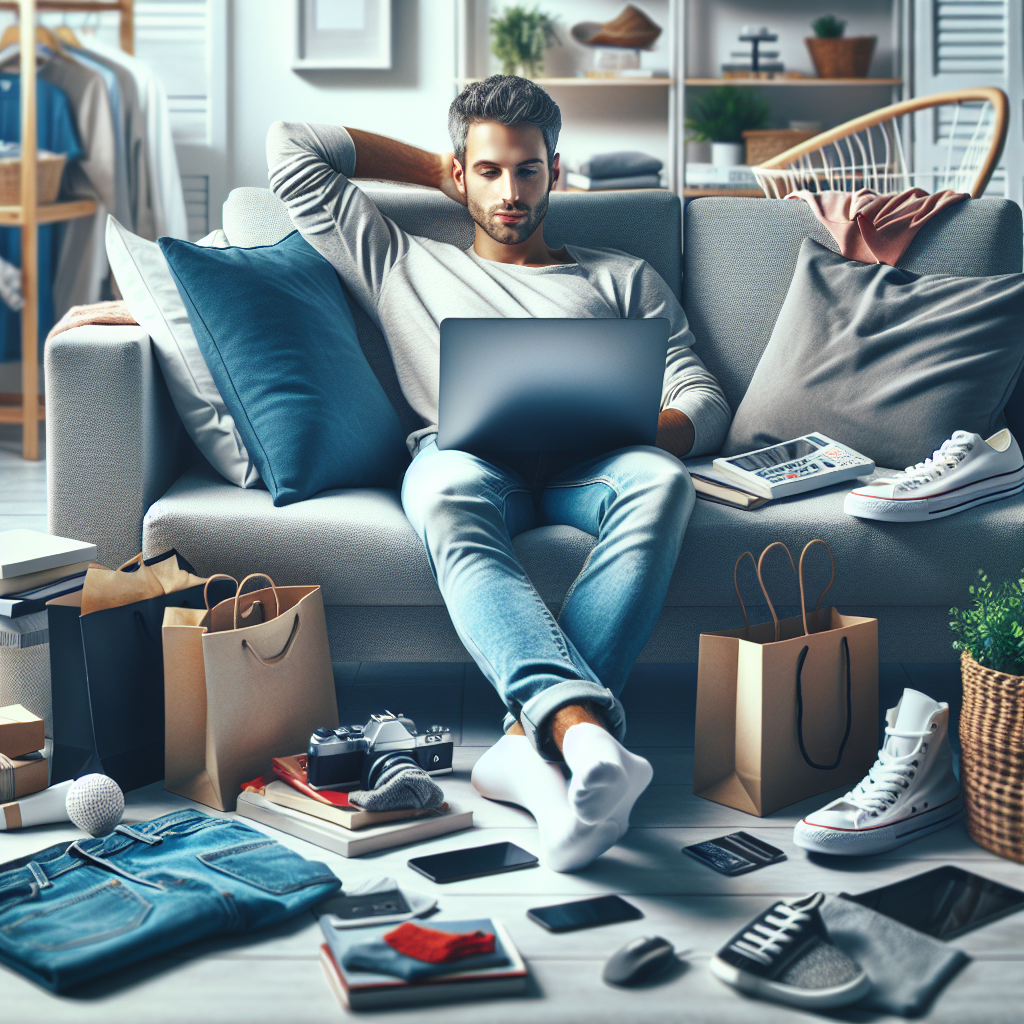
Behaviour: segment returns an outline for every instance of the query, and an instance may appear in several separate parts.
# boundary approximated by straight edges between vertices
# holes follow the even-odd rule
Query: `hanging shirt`
[[[188,238],[188,223],[180,172],[172,133],[167,95],[160,81],[147,65],[125,53],[95,40],[90,40],[88,48],[91,54],[119,64],[132,72],[137,84],[140,104],[145,114],[145,143],[139,172],[149,187],[140,187],[135,219],[137,233],[151,239],[164,235],[182,238]]]
[[[107,212],[116,208],[117,165],[115,131],[109,95],[102,75],[70,57],[55,55],[39,72],[39,78],[57,86],[67,95],[84,153],[83,158],[69,170],[65,183],[66,195],[97,200],[97,211],[92,215],[65,222],[53,290],[55,315],[60,316],[72,306],[98,302],[109,270],[104,241]]]
[[[37,82],[37,144],[39,148],[66,154],[69,163],[79,159],[82,154],[67,97],[59,88],[40,78]],[[52,291],[56,254],[54,225],[39,226],[38,292],[39,338],[44,338],[55,322]],[[0,73],[0,140],[21,142],[21,123],[20,78],[17,74]],[[20,316],[5,307],[0,312],[0,361],[20,361]],[[21,233],[19,228],[0,228],[0,256],[17,267],[21,267]]]

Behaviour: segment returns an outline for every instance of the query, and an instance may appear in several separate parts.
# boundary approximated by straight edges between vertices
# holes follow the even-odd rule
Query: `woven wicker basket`
[[[63,170],[66,162],[66,155],[39,151],[37,162],[37,201],[41,206],[55,202],[59,192]],[[19,205],[21,201],[21,157],[0,158],[0,205]]]
[[[975,842],[998,855],[1024,863],[1024,676],[1014,676],[983,667],[964,651],[961,660],[963,688],[963,701],[959,729],[962,749],[960,773],[968,833]]]
[[[876,42],[876,37],[870,36],[827,38],[812,37],[804,39],[819,77],[828,79],[835,78],[862,78],[867,76]]]
[[[745,161],[748,166],[756,166],[815,136],[817,132],[786,129],[765,129],[763,130],[749,130],[742,133],[746,148],[746,157]]]

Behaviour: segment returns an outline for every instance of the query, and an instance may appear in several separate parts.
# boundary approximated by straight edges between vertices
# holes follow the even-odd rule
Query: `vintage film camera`
[[[311,736],[307,756],[307,782],[316,789],[373,789],[382,773],[397,764],[404,763],[421,768],[431,775],[447,774],[452,771],[453,742],[449,730],[442,726],[429,726],[423,734],[418,734],[414,722],[407,717],[386,712],[382,715],[373,715],[365,726],[342,726],[337,729],[318,728]]]

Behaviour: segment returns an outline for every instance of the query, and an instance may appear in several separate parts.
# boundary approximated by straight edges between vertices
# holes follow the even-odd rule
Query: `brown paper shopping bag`
[[[338,715],[321,590],[317,586],[295,587],[271,587],[245,594],[241,592],[250,575],[237,586],[235,596],[209,609],[168,608],[163,623],[165,691],[165,789],[221,810],[234,810],[242,783],[271,772],[271,759],[307,748],[310,734],[319,726],[337,727]]]
[[[694,794],[761,817],[804,798],[860,780],[874,762],[877,746],[878,686],[877,619],[842,614],[834,607],[819,608],[821,599],[835,580],[835,564],[832,560],[832,578],[810,616],[804,604],[803,561],[810,546],[826,542],[814,539],[803,548],[798,568],[802,615],[779,620],[762,581],[761,568],[769,549],[778,546],[790,553],[780,541],[766,547],[756,564],[758,579],[774,621],[750,626],[736,577],[740,562],[751,553],[740,555],[734,570],[734,579],[747,627],[700,635],[694,777]]]

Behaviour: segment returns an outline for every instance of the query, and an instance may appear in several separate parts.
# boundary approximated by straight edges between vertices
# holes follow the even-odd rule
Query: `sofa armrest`
[[[143,518],[150,505],[162,495],[183,470],[185,461],[195,451],[173,406],[155,358],[148,333],[139,326],[85,325],[57,335],[45,347],[47,469],[49,530],[53,534],[96,543],[100,562],[114,568],[141,551]]]

